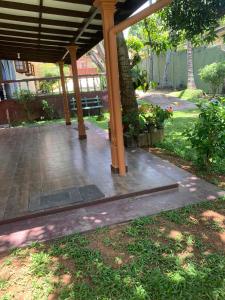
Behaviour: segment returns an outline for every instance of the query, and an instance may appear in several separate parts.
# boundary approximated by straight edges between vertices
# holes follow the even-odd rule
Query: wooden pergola
[[[131,17],[129,16],[142,5],[146,0],[51,0],[17,0],[10,1],[0,0],[0,59],[45,62],[59,63],[63,95],[65,118],[67,126],[71,123],[63,69],[64,63],[71,63],[72,67],[74,87],[74,92],[76,96],[77,105],[78,129],[80,139],[85,139],[86,137],[78,79],[76,60],[88,51],[104,38],[109,101],[111,136],[111,143],[112,171],[124,176],[127,170],[124,151],[120,96],[118,65],[117,53],[116,34],[121,31],[168,5],[173,0],[160,0],[141,12]]]

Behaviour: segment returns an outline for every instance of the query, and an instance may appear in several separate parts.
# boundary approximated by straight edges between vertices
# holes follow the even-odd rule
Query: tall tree
[[[196,85],[194,75],[193,58],[193,50],[191,41],[187,41],[187,79],[187,88],[190,89],[196,89]]]
[[[132,79],[131,69],[131,65],[130,60],[128,55],[128,51],[125,39],[123,33],[119,33],[117,36],[118,53],[119,69],[120,85],[121,97],[121,101],[123,112],[123,114],[126,114],[132,111],[137,111],[138,107],[138,105],[136,99],[135,92]]]

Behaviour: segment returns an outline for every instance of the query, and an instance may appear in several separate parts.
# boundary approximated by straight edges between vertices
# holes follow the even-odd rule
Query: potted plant
[[[171,107],[165,108],[167,109],[162,109],[161,107],[157,105],[158,106],[154,106],[153,115],[154,123],[154,127],[151,127],[150,129],[151,141],[151,146],[152,146],[162,141],[164,137],[164,127],[165,121],[171,118],[173,114],[173,108]]]
[[[167,109],[163,109],[159,106],[157,106],[150,104],[143,104],[139,106],[138,112],[134,111],[127,114],[123,116],[124,136],[124,142],[126,147],[134,147],[136,146],[141,147],[145,147],[152,146],[162,141],[164,137],[164,124],[166,120],[172,117],[173,111],[172,107],[168,107]]]

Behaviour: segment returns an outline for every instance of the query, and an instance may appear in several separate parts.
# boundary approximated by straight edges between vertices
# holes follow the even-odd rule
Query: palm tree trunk
[[[196,86],[194,76],[193,59],[193,52],[192,43],[189,41],[187,41],[187,71],[188,75],[187,86],[188,89],[196,89]]]
[[[171,62],[171,52],[169,49],[166,54],[166,61],[164,69],[163,80],[162,87],[164,88],[168,87],[168,76],[169,66]]]
[[[117,36],[118,53],[119,69],[120,84],[121,98],[121,102],[123,111],[123,115],[133,111],[137,111],[138,107],[137,101],[136,100],[135,91],[133,85],[131,71],[130,61],[129,59],[127,46],[124,37],[123,33],[119,33]]]

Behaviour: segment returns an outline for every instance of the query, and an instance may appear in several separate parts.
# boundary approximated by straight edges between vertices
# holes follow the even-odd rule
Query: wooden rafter
[[[48,0],[39,0],[39,4],[22,3],[19,1],[0,0],[0,8],[4,8],[0,14],[0,59],[17,59],[17,53],[21,54],[21,60],[34,61],[54,62],[58,61],[64,57],[67,64],[69,61],[69,57],[65,55],[65,46],[74,41],[79,47],[77,53],[78,58],[95,46],[98,42],[102,40],[102,25],[98,23],[101,18],[99,11],[93,5],[94,0],[54,0],[58,4],[54,6],[48,5]],[[128,17],[147,0],[127,0],[117,4],[117,11],[115,15],[115,25]]]
[[[27,11],[34,12],[41,12],[47,14],[58,15],[70,17],[84,18],[84,19],[89,17],[89,13],[81,11],[73,10],[68,9],[51,7],[36,5],[23,3],[19,3],[15,2],[7,1],[0,0],[0,7],[5,8],[17,10]],[[101,17],[99,14],[97,17],[96,15],[96,19],[101,19]]]
[[[79,28],[80,28],[84,25],[82,23],[67,21],[55,20],[42,18],[42,24],[44,25],[48,25],[60,27]],[[8,20],[28,23],[39,24],[39,22],[38,18],[26,16],[16,16],[16,15],[0,13],[0,19],[4,20]],[[102,26],[100,25],[98,25],[90,24],[88,28],[92,30],[102,30]]]

